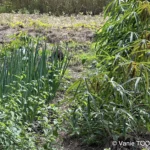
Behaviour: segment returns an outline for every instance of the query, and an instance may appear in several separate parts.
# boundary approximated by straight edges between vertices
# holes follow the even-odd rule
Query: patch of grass
[[[74,66],[78,67],[76,66],[81,66],[81,65],[86,68],[89,68],[91,66],[92,62],[95,63],[93,62],[97,60],[97,59],[95,51],[94,52],[91,48],[91,44],[89,42],[89,44],[87,43],[86,45],[82,44],[77,45],[77,48],[75,49],[79,49],[78,50],[71,53],[72,57],[70,62],[70,66]]]
[[[21,25],[23,24],[23,26],[28,28],[29,27],[45,27],[52,28],[50,27],[59,28],[79,28],[83,26],[86,28],[94,29],[97,28],[102,25],[105,21],[102,16],[96,15],[98,16],[93,16],[89,15],[85,16],[81,15],[74,16],[73,14],[71,17],[65,16],[56,17],[54,16],[49,16],[45,14],[41,15],[33,14],[34,15],[24,14],[7,14],[4,13],[0,14],[0,24],[4,25],[8,24],[6,25],[14,26],[18,24]]]

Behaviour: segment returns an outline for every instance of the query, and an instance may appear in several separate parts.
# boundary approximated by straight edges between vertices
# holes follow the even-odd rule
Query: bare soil
[[[47,37],[47,42],[50,43],[57,43],[61,41],[73,41],[83,43],[81,42],[91,41],[93,38],[96,30],[98,29],[104,24],[105,20],[104,20],[102,15],[92,16],[88,15],[84,16],[85,15],[67,16],[62,16],[58,17],[45,15],[32,14],[34,15],[24,14],[12,14],[2,13],[4,14],[0,14],[0,43],[4,43],[10,42],[10,40],[9,36],[13,34],[17,34],[21,31],[26,32],[30,35],[35,36],[39,35],[43,35]]]
[[[21,30],[22,31],[25,32],[32,36],[45,36],[47,40],[47,43],[58,43],[62,41],[65,42],[73,41],[82,43],[83,42],[92,41],[94,36],[94,31],[93,31],[89,29],[84,27],[84,26],[77,29],[65,28],[53,28],[45,30],[29,28],[18,27],[16,28],[12,28],[6,25],[2,25],[4,26],[0,26],[0,43],[6,43],[10,42],[11,39],[9,37],[14,34],[19,34]]]

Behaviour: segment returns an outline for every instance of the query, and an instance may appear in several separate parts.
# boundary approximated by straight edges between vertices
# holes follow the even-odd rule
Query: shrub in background
[[[30,0],[32,1],[26,0],[22,1],[16,0],[6,0],[4,1],[2,0],[0,10],[2,12],[8,12],[17,11],[21,9],[23,13],[24,11],[28,10],[30,13],[34,13],[35,10],[37,10],[41,13],[49,13],[49,12],[55,15],[69,14],[73,14],[73,13],[77,14],[77,13],[81,12],[85,14],[88,12],[92,12],[92,14],[98,14],[103,11],[103,6],[104,8],[109,1],[110,0]]]

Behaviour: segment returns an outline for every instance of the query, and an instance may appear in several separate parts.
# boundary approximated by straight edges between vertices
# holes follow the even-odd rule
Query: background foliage
[[[33,12],[47,13],[51,13],[57,15],[66,14],[70,14],[74,13],[76,14],[80,12],[84,13],[85,15],[87,12],[91,12],[93,14],[97,14],[103,11],[103,7],[111,0],[29,0],[31,1],[27,0],[22,1],[18,0],[1,0],[0,12],[5,12],[20,11],[25,13],[26,12],[35,13]]]

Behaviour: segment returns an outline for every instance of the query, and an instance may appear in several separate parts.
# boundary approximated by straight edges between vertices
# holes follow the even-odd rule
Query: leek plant
[[[51,50],[47,50],[46,47],[45,43],[41,43],[40,39],[35,40],[25,35],[19,35],[20,42],[17,47],[15,41],[15,46],[13,43],[10,51],[8,51],[6,47],[1,58],[0,71],[0,84],[1,82],[0,91],[0,96],[1,98],[9,93],[9,91],[5,85],[9,85],[14,82],[18,82],[20,79],[26,83],[29,83],[34,81],[38,81],[37,86],[38,91],[35,93],[40,96],[40,92],[43,88],[46,89],[49,94],[49,95],[46,102],[50,102],[53,98],[54,97],[59,86],[66,69],[69,61],[68,60],[66,56],[61,62],[57,57],[49,59],[54,51],[58,51],[58,46],[57,46]],[[33,94],[34,92],[30,89],[28,89],[26,96],[28,96],[32,93]],[[41,78],[44,78],[43,85],[40,81]]]
[[[34,38],[22,33],[20,35],[13,37],[15,39],[11,44],[5,45],[1,51],[0,60],[0,113],[0,149],[5,150],[22,150],[29,149],[33,150],[40,149],[45,150],[52,149],[52,144],[56,139],[58,135],[58,122],[56,117],[49,113],[55,110],[55,106],[50,104],[55,95],[58,90],[62,78],[68,65],[69,61],[68,57],[66,52],[64,59],[60,61],[57,57],[51,57],[53,51],[58,52],[58,46],[54,47],[50,50],[46,48],[46,45],[43,38]]]

